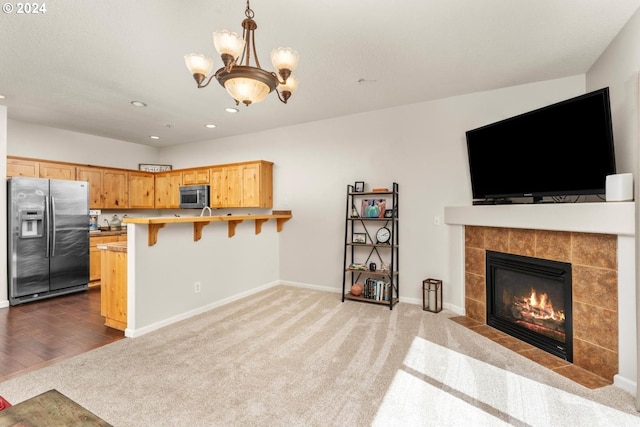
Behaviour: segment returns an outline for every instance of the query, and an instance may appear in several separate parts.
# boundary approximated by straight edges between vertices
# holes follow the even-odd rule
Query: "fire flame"
[[[536,313],[535,317],[542,319],[565,320],[565,315],[563,311],[555,311],[552,304],[546,293],[542,293],[539,298],[535,289],[531,289],[531,294],[526,299],[528,309],[534,309],[531,311]]]

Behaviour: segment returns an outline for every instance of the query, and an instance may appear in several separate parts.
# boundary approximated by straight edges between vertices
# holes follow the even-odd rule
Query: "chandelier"
[[[254,13],[247,0],[245,14],[246,18],[242,22],[243,33],[242,37],[235,33],[227,30],[213,32],[213,40],[215,48],[220,55],[224,66],[207,78],[213,67],[213,60],[201,54],[193,53],[185,55],[185,62],[187,67],[197,83],[197,88],[204,88],[210,83],[213,77],[223,86],[235,101],[237,106],[241,102],[247,106],[261,101],[275,89],[279,99],[285,104],[293,92],[297,89],[298,81],[291,73],[296,68],[298,61],[298,53],[292,49],[279,47],[271,51],[271,60],[274,67],[278,70],[278,74],[263,70],[260,65],[255,46],[255,32],[257,25],[253,19]]]

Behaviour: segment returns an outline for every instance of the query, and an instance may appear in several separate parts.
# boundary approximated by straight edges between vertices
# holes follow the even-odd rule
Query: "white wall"
[[[58,129],[14,120],[8,120],[7,127],[7,155],[94,165],[100,166],[138,169],[138,163],[157,163],[159,148],[117,140]]]
[[[640,240],[638,236],[637,218],[640,218],[640,186],[637,182],[640,178],[638,121],[639,107],[638,70],[640,66],[640,11],[637,11],[587,74],[587,86],[589,90],[603,86],[609,86],[610,90],[618,172],[629,172],[634,173],[636,209],[636,230],[635,251],[636,267],[634,280],[635,288],[620,296],[618,303],[620,313],[634,313],[636,317],[630,316],[620,320],[620,336],[635,336],[636,351],[627,351],[629,343],[619,342],[620,360],[621,365],[629,366],[631,362],[635,362],[635,368],[627,373],[621,372],[626,378],[635,379],[637,407],[640,411],[640,395],[637,391],[638,377],[640,370],[640,360],[637,356],[640,352],[640,314],[637,309],[640,304]]]
[[[197,166],[206,158],[218,163],[258,159],[274,161],[274,209],[291,209],[294,215],[280,235],[280,280],[341,290],[343,254],[346,186],[363,179],[368,187],[390,186],[394,181],[400,184],[400,299],[421,304],[421,281],[429,277],[443,279],[445,307],[461,312],[463,306],[463,283],[451,283],[449,264],[456,261],[449,252],[449,231],[447,225],[434,225],[434,216],[442,219],[444,206],[472,204],[464,131],[504,118],[584,93],[584,75],[568,78],[360,114],[237,137],[162,149],[160,163],[168,162],[177,167]],[[294,102],[285,108],[295,108]]]

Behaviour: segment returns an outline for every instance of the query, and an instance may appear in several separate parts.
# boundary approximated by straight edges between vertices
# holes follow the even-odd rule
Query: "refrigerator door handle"
[[[50,253],[50,210],[49,197],[45,195],[45,229],[46,241],[45,254],[45,258],[49,258]]]
[[[56,216],[55,199],[53,196],[50,197],[51,201],[51,224],[52,232],[51,253],[51,257],[55,257],[56,237],[56,219],[55,221]]]

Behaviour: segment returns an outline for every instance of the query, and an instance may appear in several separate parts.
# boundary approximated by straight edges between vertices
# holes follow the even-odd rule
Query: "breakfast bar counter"
[[[194,241],[200,240],[202,236],[202,231],[203,227],[213,222],[228,222],[228,237],[232,238],[235,234],[236,226],[244,221],[254,221],[255,227],[255,234],[260,234],[263,223],[271,219],[275,219],[277,223],[277,232],[281,231],[285,222],[292,218],[291,210],[281,211],[274,211],[269,215],[236,215],[214,216],[163,217],[133,218],[128,217],[124,219],[124,223],[142,224],[148,224],[148,246],[152,246],[157,243],[158,235],[158,231],[163,228],[168,224],[179,223],[193,223]]]

